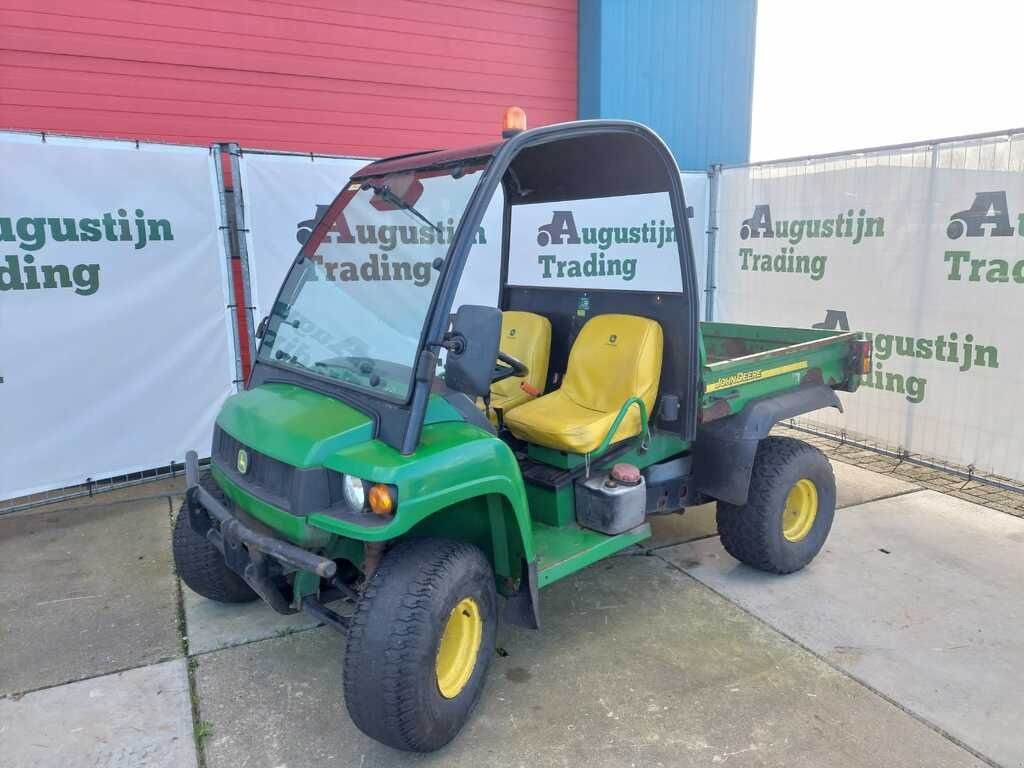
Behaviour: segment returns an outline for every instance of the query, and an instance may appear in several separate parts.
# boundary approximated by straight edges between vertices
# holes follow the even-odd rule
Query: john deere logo
[[[249,458],[246,449],[239,449],[237,456],[237,469],[240,474],[244,474],[248,471]]]

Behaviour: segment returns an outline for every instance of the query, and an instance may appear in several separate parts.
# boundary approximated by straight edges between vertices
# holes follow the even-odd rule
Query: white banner
[[[241,180],[246,209],[247,243],[256,320],[268,314],[285,275],[316,219],[330,204],[354,172],[366,164],[368,160],[254,153],[243,153],[241,160]],[[495,305],[497,301],[497,285],[500,260],[501,202],[497,197],[489,208],[482,223],[484,240],[475,246],[466,267],[453,310],[463,303]],[[690,222],[702,302],[706,268],[707,175],[700,173],[682,173],[686,203],[693,213]],[[594,205],[594,214],[606,218],[617,210],[616,202],[604,201]],[[645,218],[659,221],[665,216],[641,210],[638,226],[643,226]],[[536,232],[534,228],[532,242],[528,239],[523,245],[536,249]],[[521,261],[515,258],[509,268]]]
[[[368,160],[358,159],[243,153],[239,161],[243,196],[246,212],[247,244],[251,289],[256,322],[269,313],[277,293],[299,249],[310,233],[316,221],[342,189],[352,173],[365,165]]]
[[[618,290],[680,292],[682,288],[676,230],[674,226],[669,195],[665,192],[637,195],[518,205],[512,209],[510,250],[516,257],[509,260],[508,284],[520,286]]]
[[[716,319],[729,322],[845,329],[868,332],[874,340],[874,371],[857,393],[843,396],[845,416],[829,410],[814,414],[811,422],[863,439],[1018,479],[1024,479],[1024,420],[1017,417],[1016,395],[1024,388],[1024,302],[1024,175],[1017,171],[964,169],[964,152],[932,154],[928,151],[886,157],[731,169],[723,171],[719,190],[718,309]]]
[[[0,499],[126,474],[182,460],[187,449],[209,452],[213,419],[232,388],[233,370],[223,251],[210,150],[121,142],[0,134],[0,160],[5,172],[0,191],[0,422],[3,426],[3,453],[0,457]]]

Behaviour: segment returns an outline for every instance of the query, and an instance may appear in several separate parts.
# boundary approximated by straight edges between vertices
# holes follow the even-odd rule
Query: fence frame
[[[98,494],[141,485],[151,482],[184,476],[184,462],[171,459],[168,463],[130,473],[97,480],[87,476],[79,483],[66,485],[24,496],[0,500],[0,517],[32,509],[74,500],[90,498]],[[244,237],[241,238],[241,250],[234,245],[239,239],[234,221],[244,219],[241,197],[240,184],[236,184],[239,194],[233,207],[228,205],[227,196],[229,189],[226,184],[222,154],[233,152],[231,167],[232,179],[238,179],[237,156],[240,152],[238,144],[212,144],[208,149],[214,160],[219,208],[219,229],[223,236],[231,303],[225,308],[227,312],[236,309],[240,295],[243,306],[249,305],[248,262],[245,258],[240,265],[243,277],[241,294],[232,276],[232,254],[245,253]],[[174,142],[95,136],[43,131],[9,130],[4,129],[3,133],[37,136],[45,144],[48,137],[116,142],[135,145],[137,149],[140,144],[175,147],[195,147]],[[242,366],[240,326],[238,322],[231,322],[232,334],[231,343],[236,365],[236,389],[240,389],[245,379]],[[248,333],[249,347],[253,348],[254,334]],[[202,458],[199,463],[205,467],[210,459]],[[253,308],[249,306],[250,316]]]
[[[254,306],[251,289],[251,274],[247,241],[248,230],[240,158],[244,153],[331,159],[373,160],[367,157],[323,153],[254,149],[243,149],[236,141],[210,144],[209,149],[214,158],[221,232],[224,242],[232,299],[226,310],[235,312],[235,322],[231,323],[237,389],[242,389],[256,351]],[[714,164],[707,169],[709,180],[706,228],[707,242],[706,251],[705,320],[714,321],[718,252],[718,204],[721,173],[726,169],[767,167],[844,158],[854,159],[883,153],[910,150],[931,150],[934,168],[940,146],[990,139],[1024,136],[1024,127],[1001,130],[737,164]],[[1024,494],[1024,482],[994,475],[979,474],[973,465],[959,465],[865,439],[852,439],[845,430],[828,430],[792,419],[786,425],[805,433],[827,438],[916,465],[952,474],[966,480],[985,484],[1004,490]],[[172,460],[165,465],[127,475],[97,481],[86,477],[80,485],[66,486],[24,497],[0,501],[0,516],[59,502],[90,497],[98,493],[136,486],[156,480],[179,477],[184,465]],[[139,139],[100,137],[40,131],[8,131],[38,137],[44,143],[49,136],[141,143]],[[183,146],[177,143],[146,140],[146,144]]]
[[[1001,138],[1011,141],[1015,138],[1024,138],[1024,126],[1000,130],[846,150],[743,163],[713,165],[709,170],[712,190],[717,202],[719,187],[718,180],[723,170],[732,169],[778,167],[803,163],[808,164],[835,159],[857,159],[911,150],[931,151],[931,168],[937,168],[941,147]],[[836,440],[843,444],[866,450],[904,462],[954,475],[970,482],[977,482],[1010,492],[1024,494],[1024,479],[1016,480],[991,473],[979,473],[975,464],[962,465],[946,461],[920,453],[915,454],[900,446],[893,446],[866,438],[853,438],[843,429],[830,430],[819,425],[811,425],[798,418],[786,420],[785,425],[810,435]],[[708,303],[707,320],[713,320],[714,302],[714,278],[717,273],[717,206],[713,204],[709,209],[708,286]]]

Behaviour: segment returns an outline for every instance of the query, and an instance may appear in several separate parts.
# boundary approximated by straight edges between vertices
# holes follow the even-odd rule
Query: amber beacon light
[[[504,112],[502,138],[509,138],[527,129],[526,112],[521,108],[516,106],[510,106]]]

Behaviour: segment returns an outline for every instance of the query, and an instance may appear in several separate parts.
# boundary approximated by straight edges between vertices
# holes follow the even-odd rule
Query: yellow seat
[[[551,342],[551,324],[547,318],[530,312],[508,310],[503,312],[501,333],[500,350],[524,363],[530,369],[526,377],[509,377],[491,385],[491,410],[489,416],[492,422],[497,424],[496,410],[500,409],[505,414],[537,396],[523,389],[523,383],[535,393],[543,392],[547,376]],[[479,406],[484,407],[481,400]]]
[[[662,328],[656,321],[632,315],[608,314],[594,317],[585,324],[572,347],[561,389],[521,405],[505,417],[505,424],[515,436],[532,443],[572,453],[588,453],[599,447],[623,404],[631,397],[640,397],[651,414],[658,390],[662,363],[663,337]],[[642,425],[639,408],[632,406],[613,437],[613,443],[639,434]]]

